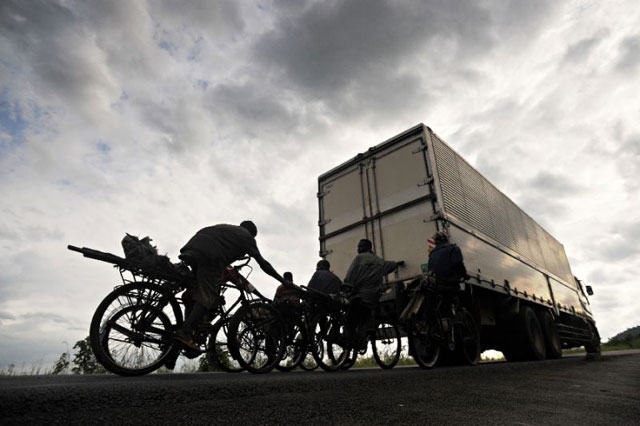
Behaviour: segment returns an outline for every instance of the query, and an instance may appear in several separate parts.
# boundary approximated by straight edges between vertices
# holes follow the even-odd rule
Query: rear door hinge
[[[421,145],[421,146],[412,150],[412,154],[417,154],[422,152],[428,149],[426,143],[425,145]]]
[[[420,187],[428,185],[434,181],[433,177],[427,177],[418,183],[417,184],[418,187]]]

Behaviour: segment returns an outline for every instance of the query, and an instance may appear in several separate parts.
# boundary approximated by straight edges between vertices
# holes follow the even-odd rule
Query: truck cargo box
[[[334,272],[343,278],[355,254],[358,239],[367,238],[373,242],[375,253],[389,260],[405,260],[406,266],[389,277],[389,281],[406,281],[419,275],[427,268],[429,239],[438,230],[446,230],[452,241],[461,247],[470,276],[469,285],[546,307],[554,312],[591,319],[588,299],[573,276],[563,245],[476,170],[430,129],[420,124],[360,154],[320,176],[318,182],[320,255],[330,261]]]

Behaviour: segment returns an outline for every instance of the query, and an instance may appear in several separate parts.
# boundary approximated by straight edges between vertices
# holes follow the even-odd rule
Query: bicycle
[[[352,367],[357,360],[358,355],[363,355],[367,353],[368,343],[371,343],[373,357],[377,365],[383,369],[392,369],[398,362],[400,358],[402,349],[401,340],[402,335],[393,315],[389,312],[381,307],[380,303],[378,303],[366,323],[360,326],[365,330],[360,332],[361,336],[358,337],[357,328],[350,333],[355,339],[347,342],[347,350],[349,354],[341,367],[343,369],[348,369]],[[352,302],[350,309],[357,309],[357,299]],[[355,324],[349,324],[350,328]]]
[[[194,340],[206,349],[199,351],[183,348],[172,338],[183,322],[184,301],[178,294],[196,285],[195,276],[185,262],[160,269],[148,269],[115,255],[88,248],[81,248],[69,245],[67,249],[81,253],[86,257],[113,264],[119,271],[122,283],[114,288],[99,305],[91,320],[90,331],[90,345],[98,361],[109,371],[119,375],[132,376],[148,374],[165,365],[172,367],[180,353],[192,359],[207,351],[207,341],[214,342],[220,330],[233,340],[226,325],[234,308],[240,306],[239,310],[265,299],[238,271],[247,265],[250,259],[240,265],[227,267],[223,276],[222,290],[235,287],[239,293],[239,299],[229,308],[225,308],[223,297],[215,308],[209,312],[209,317],[218,321],[212,325],[209,321],[196,326]],[[230,369],[236,371],[240,366],[231,364]],[[215,364],[222,365],[219,357]]]
[[[480,338],[478,328],[472,315],[465,307],[455,302],[445,303],[444,291],[448,291],[437,285],[436,278],[428,274],[424,276],[410,283],[407,290],[410,294],[410,299],[400,316],[400,320],[403,324],[409,339],[409,352],[419,366],[423,368],[433,368],[438,362],[442,349],[449,351],[454,357],[471,365],[477,365],[479,361],[480,349]],[[447,290],[453,295],[459,293],[457,289]],[[444,310],[449,311],[443,315]]]

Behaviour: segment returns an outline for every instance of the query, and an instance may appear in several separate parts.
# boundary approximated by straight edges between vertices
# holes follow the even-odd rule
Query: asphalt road
[[[590,361],[581,356],[541,362],[483,364],[478,367],[453,367],[424,370],[417,368],[398,368],[391,371],[359,370],[335,373],[314,372],[272,373],[265,375],[211,373],[154,375],[136,378],[123,378],[114,376],[0,377],[0,424],[135,424],[139,425],[182,424],[405,424],[552,425],[640,425],[640,353],[604,354],[602,361]]]

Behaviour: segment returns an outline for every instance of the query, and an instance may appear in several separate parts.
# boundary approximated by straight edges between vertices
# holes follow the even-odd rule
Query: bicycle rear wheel
[[[101,302],[93,316],[90,327],[90,346],[97,360],[110,372],[124,376],[134,376],[147,374],[161,367],[170,356],[174,356],[179,349],[172,339],[172,334],[182,321],[182,313],[178,304],[174,297],[159,286],[151,283],[139,283],[116,288]]]
[[[421,368],[429,369],[434,367],[438,361],[441,347],[440,344],[440,340],[434,337],[433,332],[434,323],[427,326],[426,330],[416,331],[418,330],[412,330],[408,333],[409,343],[409,350],[412,357]]]
[[[229,346],[229,342],[228,338],[229,334],[229,319],[227,318],[218,322],[210,333],[207,348],[207,356],[209,361],[209,365],[214,366],[225,372],[235,373],[244,371],[243,367],[232,355]]]
[[[336,316],[319,316],[313,323],[314,325],[311,339],[312,343],[311,348],[313,357],[319,366],[324,370],[329,372],[338,370],[348,357],[349,351],[345,342],[345,327],[340,317]]]
[[[377,364],[383,369],[392,369],[397,363],[401,354],[401,338],[399,330],[397,326],[386,322],[382,322],[378,324],[372,340],[373,356]]]
[[[348,354],[345,360],[342,364],[340,368],[340,369],[344,370],[348,370],[352,368],[355,364],[357,360],[359,353],[357,350],[353,349]]]
[[[469,311],[463,309],[462,314],[462,321],[455,329],[456,351],[459,359],[465,363],[473,366],[478,365],[480,359],[481,347],[479,330],[473,317]]]
[[[276,309],[265,303],[260,302],[248,304],[240,308],[232,318],[229,329],[229,342],[233,357],[248,371],[254,373],[266,373],[274,369],[281,359],[284,349],[285,334],[282,320]]]

